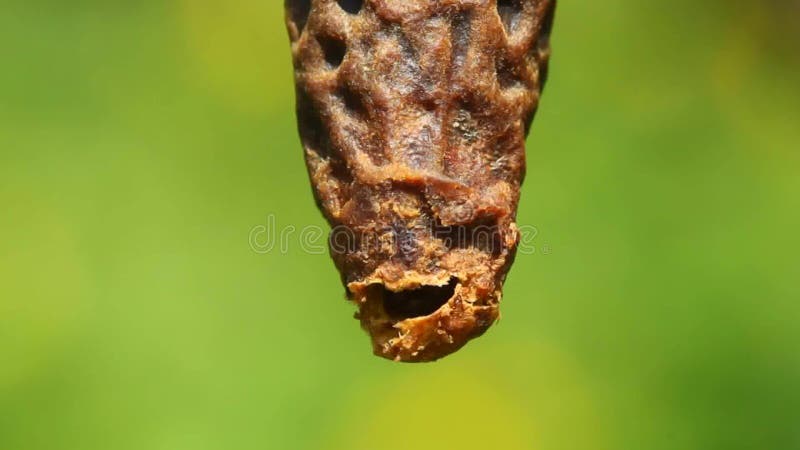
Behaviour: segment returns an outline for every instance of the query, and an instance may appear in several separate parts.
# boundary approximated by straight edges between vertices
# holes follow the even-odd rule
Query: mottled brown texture
[[[287,22],[294,60],[299,128],[317,204],[332,226],[331,253],[364,329],[371,335],[376,355],[402,361],[432,361],[455,351],[472,338],[481,335],[498,317],[503,282],[512,262],[519,238],[515,217],[525,169],[524,141],[546,78],[554,0],[286,0]]]

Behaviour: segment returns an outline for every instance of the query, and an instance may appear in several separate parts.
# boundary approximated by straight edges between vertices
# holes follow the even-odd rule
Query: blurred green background
[[[538,228],[535,255],[520,255],[507,284],[502,321],[463,350],[433,365],[398,365],[372,356],[328,256],[303,253],[294,237],[287,252],[256,253],[249,247],[249,232],[273,214],[278,226],[325,225],[311,197],[294,122],[291,64],[281,2],[245,0],[13,1],[0,8],[0,449],[411,449],[800,449],[800,212],[800,69],[797,1],[561,1],[556,19],[550,81],[528,143],[529,168],[518,222]]]

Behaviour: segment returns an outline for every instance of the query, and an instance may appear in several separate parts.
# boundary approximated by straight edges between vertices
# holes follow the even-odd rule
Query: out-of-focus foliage
[[[507,285],[502,322],[459,353],[431,365],[397,365],[372,357],[328,257],[302,251],[295,233],[285,252],[254,253],[249,244],[250,231],[273,213],[278,227],[325,226],[312,201],[294,123],[292,73],[280,1],[21,1],[0,5],[0,448],[4,450],[341,448],[346,449],[444,448],[693,450],[800,449],[800,299],[797,231],[800,227],[800,69],[797,53],[797,1],[562,1],[557,15],[550,81],[529,141],[529,168],[518,221],[537,228],[536,254],[519,256]]]

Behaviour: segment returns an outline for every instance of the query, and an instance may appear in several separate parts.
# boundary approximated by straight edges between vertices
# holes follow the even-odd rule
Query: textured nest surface
[[[525,169],[524,141],[546,79],[554,0],[286,0],[287,22],[294,60],[299,128],[317,204],[333,228],[330,252],[341,274],[349,298],[359,306],[357,316],[372,339],[376,355],[407,362],[435,360],[456,350],[488,328],[498,317],[503,282],[514,257],[518,239],[515,216]]]

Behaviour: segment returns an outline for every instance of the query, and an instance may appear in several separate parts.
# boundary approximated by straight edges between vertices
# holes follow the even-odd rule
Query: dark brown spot
[[[307,91],[300,86],[296,91],[297,100],[296,103],[297,107],[296,111],[300,135],[304,146],[313,151],[322,158],[327,158],[329,155],[329,140],[328,140],[325,127],[317,109]]]
[[[437,225],[435,232],[437,236],[448,249],[463,249],[474,248],[486,253],[494,255],[498,255],[503,249],[503,244],[501,232],[499,226],[490,219],[481,219],[464,225],[446,226]]]
[[[396,255],[405,263],[410,265],[417,259],[419,252],[417,237],[413,230],[407,229],[401,224],[394,225],[394,233],[396,249]]]
[[[505,90],[521,86],[523,83],[516,71],[515,66],[503,58],[497,58],[496,65],[496,70],[498,82],[501,88]]]
[[[361,94],[346,85],[339,89],[338,95],[341,99],[345,111],[350,117],[361,121],[365,120],[368,112],[367,107]]]
[[[554,20],[554,16],[556,7],[556,0],[552,0],[549,5],[541,24],[539,31],[537,46],[540,50],[541,49],[549,46],[549,41],[552,30]]]
[[[459,13],[453,18],[451,31],[452,61],[453,66],[452,70],[457,71],[464,63],[466,59],[470,43],[471,25],[471,17],[469,13]]]
[[[546,51],[549,47],[555,11],[556,1],[554,0],[549,4],[546,14],[543,19],[539,32],[536,48],[539,53]],[[538,76],[540,91],[545,87],[548,79],[549,67],[549,61],[545,60],[540,62],[539,72],[539,76]]]
[[[522,4],[521,0],[497,0],[497,10],[507,34],[512,34],[516,28],[519,21],[522,10]]]
[[[311,7],[311,0],[286,0],[285,3],[286,8],[289,13],[289,18],[296,26],[298,33],[302,33],[307,21]]]

